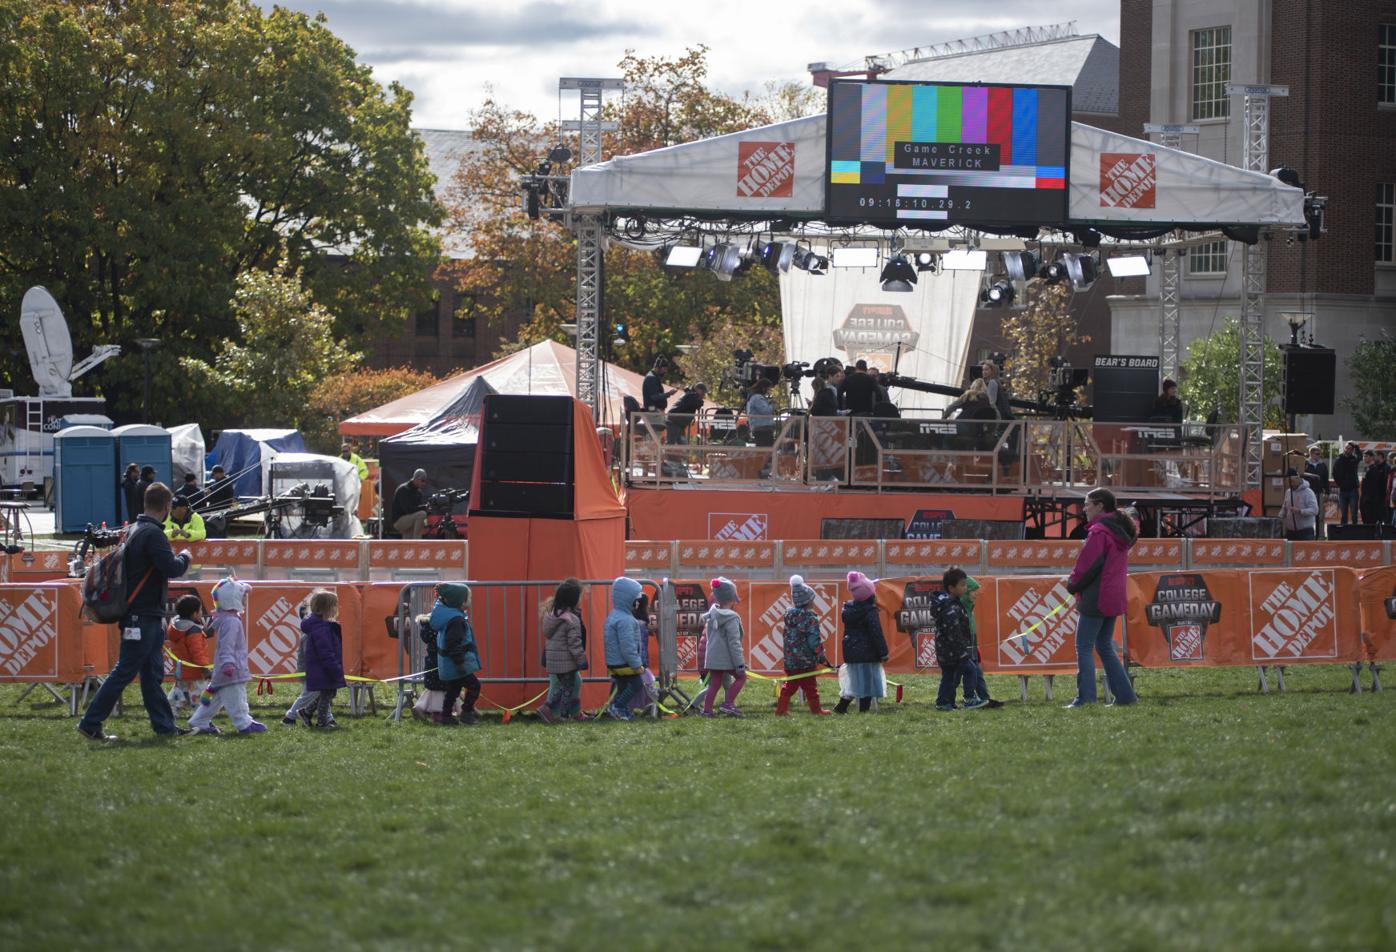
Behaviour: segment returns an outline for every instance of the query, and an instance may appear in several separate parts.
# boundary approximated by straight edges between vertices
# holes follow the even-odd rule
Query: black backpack
[[[133,535],[133,529],[127,535],[123,542],[101,558],[85,575],[82,588],[83,607],[82,614],[91,621],[102,624],[119,623],[128,613],[130,601],[139,593],[149,578],[154,568],[149,569],[136,585],[135,589],[128,594],[125,566],[126,549]]]

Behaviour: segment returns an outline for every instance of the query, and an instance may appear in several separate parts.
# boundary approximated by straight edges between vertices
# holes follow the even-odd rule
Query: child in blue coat
[[[629,706],[636,692],[641,686],[641,675],[644,670],[638,626],[633,614],[636,602],[642,593],[642,587],[635,580],[621,576],[613,581],[611,608],[604,621],[604,642],[606,663],[614,684],[614,695],[608,711],[616,719],[628,721],[632,719]]]
[[[478,721],[475,706],[480,694],[481,686],[476,673],[481,666],[473,631],[466,614],[470,603],[470,588],[462,583],[443,583],[437,585],[437,601],[430,616],[429,623],[437,638],[439,676],[445,691],[442,713],[432,716],[436,723],[444,725],[474,724]],[[463,689],[465,695],[459,719],[451,713]]]

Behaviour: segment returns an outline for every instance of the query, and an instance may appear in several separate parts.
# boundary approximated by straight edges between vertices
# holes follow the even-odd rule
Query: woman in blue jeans
[[[1116,705],[1134,704],[1136,696],[1123,665],[1114,649],[1113,634],[1117,618],[1126,612],[1128,552],[1137,539],[1137,528],[1131,517],[1117,511],[1115,496],[1108,489],[1096,488],[1086,495],[1085,512],[1089,525],[1086,540],[1067,583],[1067,590],[1077,596],[1078,623],[1076,646],[1078,665],[1077,696],[1067,708],[1082,707],[1097,701],[1093,652],[1099,655]]]

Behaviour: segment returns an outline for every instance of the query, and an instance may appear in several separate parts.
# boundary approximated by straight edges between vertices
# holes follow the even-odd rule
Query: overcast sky
[[[637,0],[599,0],[589,3],[530,0],[514,5],[480,0],[281,0],[280,6],[326,15],[330,29],[347,42],[381,82],[398,81],[415,93],[415,125],[422,128],[465,129],[469,112],[487,97],[490,85],[499,101],[549,119],[559,116],[558,76],[617,76],[616,64],[630,49],[642,56],[675,56],[699,42],[709,46],[710,83],[725,92],[763,94],[767,81],[808,81],[807,63],[824,61],[834,66],[858,63],[865,56],[1021,27],[1076,20],[1079,34],[1097,33],[1118,44],[1119,0],[1061,0],[1048,4],[1021,0],[841,0],[837,3],[762,3],[751,0],[714,0],[684,4]],[[562,118],[576,118],[576,92],[562,99]]]

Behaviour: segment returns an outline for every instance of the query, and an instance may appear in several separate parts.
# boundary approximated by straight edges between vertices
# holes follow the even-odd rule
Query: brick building
[[[1184,137],[1183,148],[1229,164],[1242,164],[1245,139],[1240,98],[1225,96],[1226,82],[1288,85],[1290,96],[1271,100],[1270,165],[1296,168],[1308,189],[1329,197],[1326,237],[1316,242],[1291,241],[1279,235],[1269,245],[1265,318],[1267,335],[1281,344],[1291,339],[1282,312],[1300,311],[1313,314],[1304,334],[1338,351],[1337,414],[1299,419],[1299,429],[1324,438],[1356,435],[1343,400],[1354,392],[1344,364],[1361,338],[1396,330],[1396,256],[1392,253],[1396,182],[1396,0],[1121,0],[1120,132],[1142,138],[1144,122],[1189,124],[1201,127],[1198,135]],[[1205,335],[1240,310],[1242,245],[1222,241],[1189,251],[1182,269],[1182,344]],[[1156,353],[1158,324],[1157,267],[1144,295],[1113,295],[1111,339],[1117,352]]]

